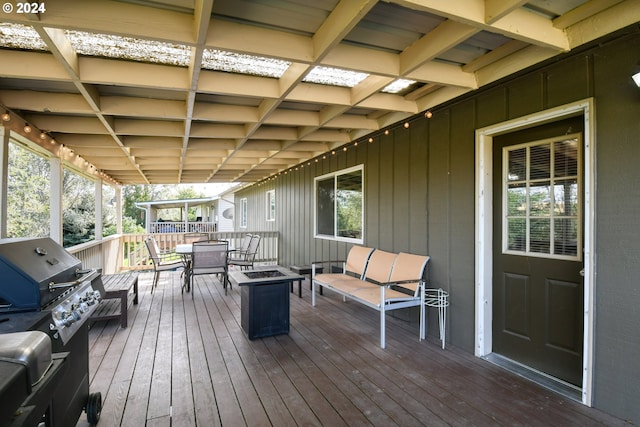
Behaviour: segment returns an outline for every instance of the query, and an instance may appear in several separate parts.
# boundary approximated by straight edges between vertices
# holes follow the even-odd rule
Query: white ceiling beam
[[[84,134],[75,132],[73,133],[64,133],[57,135],[56,140],[58,143],[70,146],[82,146],[90,149],[103,147],[116,149],[121,152],[121,147],[115,142],[111,136],[106,134],[102,135]]]
[[[583,4],[552,20],[554,27],[561,29],[565,29],[579,22],[597,15],[601,12],[626,0],[591,0]]]
[[[127,136],[122,138],[125,146],[131,149],[138,148],[154,148],[160,152],[162,151],[157,148],[159,147],[166,148],[172,150],[179,150],[182,145],[182,140],[180,137],[146,136]]]
[[[456,65],[438,62],[430,62],[422,65],[406,76],[407,78],[415,80],[443,85],[457,86],[475,89],[478,87],[474,74],[463,71],[461,67]]]
[[[153,120],[131,119],[115,119],[115,132],[120,135],[156,136],[163,137],[167,136],[180,137],[184,136],[184,126],[182,121],[165,121]]]
[[[391,94],[379,93],[368,98],[359,104],[358,106],[376,110],[404,112],[414,114],[418,112],[417,106],[414,101],[407,100],[400,96]]]
[[[400,74],[404,75],[411,72],[424,63],[433,59],[444,52],[449,50],[480,31],[477,27],[470,26],[464,23],[449,20],[444,22],[403,51],[400,55]]]
[[[184,68],[166,65],[141,63],[129,61],[88,57],[79,58],[82,82],[89,83],[107,85],[142,87],[169,90],[184,91],[188,90],[189,82],[188,70]]]
[[[200,75],[198,86],[198,92],[220,94],[235,96],[244,96],[260,98],[272,98],[276,99],[280,96],[279,84],[277,80],[263,77],[236,74],[203,70]]]
[[[470,62],[462,66],[462,71],[469,73],[475,72],[477,70],[491,64],[520,50],[530,45],[525,42],[517,40],[512,40]]]
[[[179,41],[183,43],[192,44],[194,40],[193,31],[193,17],[187,14],[158,8],[148,7],[122,2],[116,4],[112,1],[106,0],[77,1],[57,0],[46,0],[46,13],[41,14],[39,23],[44,26],[58,28],[75,29],[81,31],[110,34],[147,39],[151,38],[171,42]]]
[[[318,61],[324,57],[328,51],[341,42],[344,37],[355,27],[377,2],[377,0],[341,0],[334,8],[331,13],[312,37],[314,60]]]
[[[576,47],[594,40],[615,31],[640,22],[640,0],[626,0],[602,11],[596,15],[582,20],[566,29],[569,36],[571,47]]]
[[[134,117],[162,117],[171,120],[179,120],[185,118],[185,101],[179,101],[159,99],[114,96],[105,96],[100,98],[101,109],[103,114],[115,116]]]
[[[345,44],[340,44],[330,51],[321,61],[321,65],[339,68],[359,70],[366,73],[390,76],[397,76],[400,74],[399,55],[394,53]]]
[[[52,54],[48,53],[31,52],[14,50],[2,50],[2,61],[0,61],[0,76],[7,78],[16,78],[30,80],[62,81],[66,82],[70,82],[71,78],[63,67],[55,58]]]
[[[12,109],[17,110],[37,111],[58,114],[89,114],[93,113],[93,109],[88,105],[84,97],[80,94],[66,93],[59,93],[39,91],[7,90],[2,90],[0,93],[0,103]]]
[[[522,8],[514,9],[509,13],[491,24],[485,23],[485,13],[484,0],[462,0],[452,1],[430,0],[393,0],[393,2],[405,7],[416,10],[420,10],[450,19],[450,20],[473,26],[479,29],[501,34],[516,39],[526,41],[532,44],[546,47],[562,51],[569,50],[569,44],[565,33],[561,30],[554,27],[551,20]]]
[[[557,51],[536,46],[529,46],[514,53],[500,60],[486,66],[476,71],[476,76],[479,86],[482,86],[495,81],[519,71],[557,55]]]
[[[194,6],[194,37],[196,44],[191,50],[190,62],[188,67],[190,79],[189,90],[186,100],[185,110],[186,118],[184,124],[185,129],[184,134],[180,165],[178,172],[179,179],[181,178],[184,160],[187,152],[195,102],[199,78],[202,67],[204,48],[213,6],[213,0],[196,0]]]
[[[514,10],[522,6],[527,3],[527,0],[484,0],[485,20],[486,24],[491,24],[497,20],[505,16]]]
[[[294,62],[309,63],[314,62],[313,45],[311,37],[260,27],[213,19],[210,25],[205,47],[215,49],[245,53],[253,55],[277,58]]]
[[[416,100],[419,111],[422,111],[430,109],[464,94],[470,91],[472,89],[461,87],[442,87]]]
[[[258,109],[254,107],[234,105],[230,105],[216,104],[204,102],[196,102],[194,109],[193,118],[197,120],[216,122],[238,123],[255,122],[259,121]]]
[[[288,110],[282,109],[277,109],[264,119],[264,124],[287,126],[318,126],[320,122],[319,119],[319,113],[311,111]]]

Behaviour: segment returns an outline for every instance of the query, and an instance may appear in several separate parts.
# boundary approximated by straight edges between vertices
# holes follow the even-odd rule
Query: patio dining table
[[[181,256],[184,267],[182,291],[190,292],[190,282],[192,270],[192,265],[193,243],[185,243],[183,244],[176,244],[175,252]],[[231,251],[233,249],[229,247],[228,251]]]
[[[177,244],[176,247],[175,252],[181,256],[183,264],[184,264],[183,279],[182,291],[190,292],[190,286],[191,264],[191,259],[193,251],[193,243],[186,243],[184,244]]]

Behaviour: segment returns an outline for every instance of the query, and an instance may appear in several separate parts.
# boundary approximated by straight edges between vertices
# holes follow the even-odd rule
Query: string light
[[[2,120],[6,122],[10,121],[11,117],[10,113],[8,111],[4,111],[6,112],[2,114]]]
[[[275,179],[281,175],[283,171],[280,171],[274,176],[269,177],[262,180],[261,183],[266,181]],[[423,115],[425,118],[430,119],[433,117],[433,112],[430,110],[426,110]],[[292,172],[298,170],[298,168],[304,168],[304,163],[301,163],[300,165],[283,172],[286,174],[290,171]],[[327,160],[327,154],[323,154],[321,158],[317,157],[313,160],[316,164],[321,160]],[[406,121],[401,125],[406,129],[410,128],[410,121]],[[383,131],[383,135],[390,135],[390,129],[388,128]],[[370,143],[374,143],[374,138],[371,136],[366,140]],[[348,144],[342,147],[343,152],[348,152]],[[358,147],[359,141],[353,141],[353,147]],[[337,154],[336,150],[332,150],[330,154],[333,156]],[[312,165],[310,160],[307,162],[307,166]]]
[[[25,133],[31,133],[32,129],[32,127],[27,123],[26,122],[23,129]]]

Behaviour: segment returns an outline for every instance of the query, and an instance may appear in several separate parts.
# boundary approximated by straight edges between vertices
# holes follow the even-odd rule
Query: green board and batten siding
[[[591,97],[595,100],[596,204],[596,294],[594,406],[614,415],[640,424],[640,376],[638,327],[640,323],[640,180],[640,91],[629,78],[640,60],[640,32],[637,25],[604,42],[549,62],[544,66],[467,95],[434,111],[433,118],[415,117],[407,130],[399,123],[390,128],[390,134],[373,133],[374,143],[362,139],[356,147],[282,175],[275,180],[243,190],[237,197],[249,197],[250,229],[266,228],[264,208],[259,206],[254,217],[252,199],[265,206],[265,191],[276,189],[277,217],[272,225],[280,234],[280,262],[284,265],[307,263],[312,260],[344,258],[351,245],[313,238],[314,177],[364,163],[365,185],[365,245],[392,251],[405,251],[431,255],[431,285],[449,290],[451,297],[447,337],[452,344],[474,352],[475,150],[475,129]],[[436,334],[437,322],[430,314],[428,334]]]

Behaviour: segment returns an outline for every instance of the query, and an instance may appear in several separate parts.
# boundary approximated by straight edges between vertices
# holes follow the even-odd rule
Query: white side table
[[[444,349],[446,340],[446,309],[449,305],[449,293],[441,288],[436,289],[428,288],[425,291],[425,307],[431,307],[438,308],[439,324],[439,332],[443,350]]]

